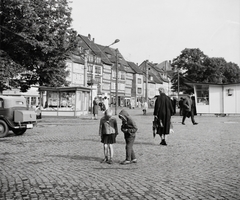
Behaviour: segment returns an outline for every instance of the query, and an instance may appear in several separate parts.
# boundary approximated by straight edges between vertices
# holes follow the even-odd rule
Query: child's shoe
[[[111,159],[106,162],[109,164],[113,164],[113,163],[112,159]]]
[[[137,159],[134,159],[130,161],[133,163],[137,163]]]
[[[120,162],[120,164],[124,165],[132,163],[128,160],[123,160],[125,161]]]
[[[109,159],[105,158],[99,163],[104,163],[109,161],[107,160]]]

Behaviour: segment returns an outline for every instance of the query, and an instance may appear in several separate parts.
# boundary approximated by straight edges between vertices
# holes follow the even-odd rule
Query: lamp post
[[[148,64],[147,66],[148,60],[145,61],[146,75],[146,92],[145,90],[146,94],[145,97],[147,99],[145,99],[148,104]]]
[[[118,101],[118,49],[114,50],[116,51],[116,89],[115,87],[116,91],[116,95],[115,106],[115,115],[117,115],[117,111]]]
[[[178,76],[178,102],[179,100],[179,89],[180,85],[179,80],[180,80],[179,77],[179,69],[177,70]]]
[[[117,115],[117,111],[118,97],[118,49],[115,50],[116,56],[116,85],[115,90],[116,88],[115,92],[116,96],[115,94],[116,97],[115,104],[115,115]],[[113,43],[105,47],[104,48],[104,49],[113,45],[119,42],[121,40],[117,39],[113,42]],[[111,95],[111,88],[110,90],[110,97]],[[112,79],[111,82],[112,84]]]

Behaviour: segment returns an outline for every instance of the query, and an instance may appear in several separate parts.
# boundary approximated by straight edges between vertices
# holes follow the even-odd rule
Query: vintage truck
[[[11,131],[16,135],[21,135],[25,133],[27,129],[32,129],[36,124],[36,112],[33,110],[28,110],[27,104],[26,103],[26,99],[22,96],[1,96],[0,94],[0,138],[4,137],[8,135],[9,131]]]

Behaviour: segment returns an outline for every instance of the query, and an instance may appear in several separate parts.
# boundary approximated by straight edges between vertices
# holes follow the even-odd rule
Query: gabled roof
[[[98,48],[101,53],[102,58],[101,56],[103,62],[106,64],[110,65],[111,64],[112,66],[112,61],[111,61],[109,57],[108,59],[106,52],[109,47],[100,45],[101,44],[96,44]]]
[[[153,80],[148,79],[149,84],[150,83],[154,83],[161,84],[164,83],[160,80],[159,79],[156,75],[155,77],[155,74],[151,73],[148,74],[153,77]],[[144,74],[143,79],[146,83],[146,75],[147,74],[143,73]]]
[[[128,64],[135,73],[139,74],[143,74],[142,70],[138,67],[135,63],[127,61]]]
[[[170,62],[168,61],[164,61],[161,63],[156,65],[155,67],[160,70],[168,71],[172,71],[172,67]]]
[[[83,64],[84,66],[84,62],[83,58],[77,55],[74,54],[70,54],[72,55],[68,56],[71,61],[75,63]]]
[[[168,84],[169,80],[168,79],[163,77],[161,74],[161,73],[165,73],[165,70],[161,69],[158,67],[157,66],[158,64],[151,63],[147,62],[147,65],[151,68],[149,69],[153,69],[154,70],[149,70],[149,74],[151,73],[155,75],[157,78],[158,79],[162,82],[167,82]]]
[[[125,70],[128,74],[129,73],[135,74],[135,71],[128,65],[129,66],[125,66]]]
[[[90,49],[93,53],[94,54],[100,57],[101,57],[102,62],[109,65],[112,65],[112,63],[108,58],[102,51],[100,47],[102,45],[99,45],[95,43],[93,43],[95,42],[91,40],[90,41],[88,37],[81,35],[79,35],[79,36],[81,40],[79,41],[80,45],[81,46],[85,49]]]

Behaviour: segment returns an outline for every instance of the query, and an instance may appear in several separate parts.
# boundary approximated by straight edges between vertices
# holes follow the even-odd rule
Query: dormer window
[[[111,58],[112,57],[111,54],[107,53],[106,54],[108,58]]]

